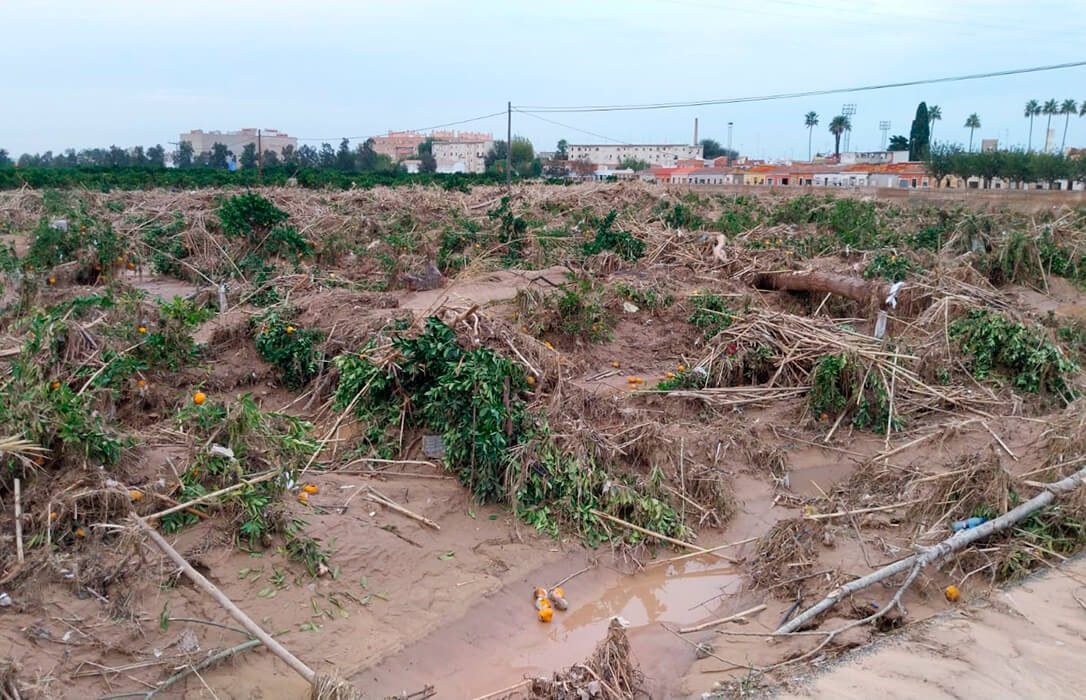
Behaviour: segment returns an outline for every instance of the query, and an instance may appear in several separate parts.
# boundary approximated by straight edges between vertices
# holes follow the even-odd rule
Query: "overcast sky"
[[[470,0],[330,1],[235,0],[167,2],[141,0],[51,1],[0,0],[0,60],[5,67],[0,105],[0,146],[14,153],[114,145],[167,144],[189,129],[277,128],[314,143],[422,127],[503,111],[506,105],[567,106],[714,99],[865,85],[1086,60],[1086,3],[1082,0],[866,0]],[[803,114],[814,109],[822,119],[814,134],[814,151],[833,151],[826,125],[846,101],[854,103],[852,150],[880,147],[879,120],[892,121],[891,134],[906,134],[918,100],[940,105],[944,119],[935,126],[935,140],[968,141],[965,118],[976,111],[983,125],[975,136],[1024,146],[1029,131],[1022,107],[1029,98],[1086,100],[1086,67],[1054,72],[854,94],[657,111],[542,115],[568,127],[514,113],[514,132],[529,137],[538,149],[551,150],[560,137],[573,143],[602,142],[574,127],[626,142],[684,142],[692,139],[693,119],[699,116],[701,136],[727,141],[727,121],[734,122],[733,145],[746,155],[772,158],[807,157]],[[459,127],[505,134],[505,114]],[[1086,118],[1073,117],[1067,145],[1086,146]],[[1034,146],[1043,140],[1044,116],[1035,124]],[[1065,119],[1053,118],[1058,145]]]

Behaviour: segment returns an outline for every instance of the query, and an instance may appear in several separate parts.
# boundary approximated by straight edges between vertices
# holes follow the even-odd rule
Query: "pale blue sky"
[[[712,99],[851,86],[1086,60],[1086,3],[1081,0],[912,0],[628,0],[328,1],[293,2],[108,0],[35,2],[0,0],[0,60],[5,67],[0,114],[0,146],[13,153],[97,146],[167,143],[187,129],[277,128],[302,138],[374,135],[392,129],[421,127],[504,110],[505,103],[557,106]],[[1057,72],[848,95],[646,112],[545,115],[551,119],[628,142],[682,142],[691,139],[693,117],[700,117],[701,135],[726,140],[726,122],[734,121],[734,145],[745,154],[772,158],[807,157],[803,113],[815,109],[823,121],[814,134],[814,150],[832,150],[832,138],[825,128],[844,102],[856,102],[852,141],[854,151],[880,146],[879,120],[891,120],[891,134],[906,133],[918,100],[941,105],[944,120],[936,125],[935,139],[969,140],[962,123],[975,110],[984,124],[975,137],[1025,145],[1028,123],[1021,114],[1026,99],[1086,99],[1086,67]],[[560,137],[573,142],[599,142],[597,138],[514,113],[514,130],[548,151]],[[1072,117],[1067,144],[1086,145],[1086,118]],[[489,130],[504,137],[505,115],[459,128]],[[1043,139],[1044,117],[1035,125],[1034,146]],[[1053,119],[1059,143],[1064,118]]]

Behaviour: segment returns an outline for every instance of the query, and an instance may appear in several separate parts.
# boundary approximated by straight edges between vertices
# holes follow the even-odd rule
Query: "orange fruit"
[[[83,528],[79,528],[75,530],[75,535],[78,537],[84,537],[85,535]]]
[[[127,265],[127,269],[131,271],[131,270],[135,270],[135,266],[134,263],[130,262]]]
[[[620,364],[616,361],[612,361],[614,362],[611,362],[611,367],[614,368],[619,368]]]
[[[54,520],[58,518],[58,513],[54,512],[50,512],[49,514],[49,518],[50,520]]]
[[[829,416],[825,413],[823,413],[822,415],[821,413],[819,420],[822,421],[828,421]]]
[[[291,334],[295,331],[294,330],[293,326],[288,325],[285,330],[286,334]]]
[[[61,387],[61,383],[58,381],[54,381],[51,386],[53,390],[57,390]]]
[[[56,279],[54,277],[50,277],[49,279],[48,277],[48,283],[49,285],[53,285],[56,283]]]
[[[119,256],[116,258],[116,262],[118,263],[122,263],[123,261],[123,257]]]
[[[674,372],[667,372],[666,376],[670,379],[675,378],[676,376]]]
[[[535,384],[535,380],[534,376],[530,375],[529,375],[527,376],[526,377],[526,382],[529,386],[533,386]]]
[[[318,486],[311,484],[307,484],[303,486],[303,491],[308,494],[314,494],[318,493]]]
[[[131,500],[138,501],[142,499],[143,495],[141,491],[133,489],[129,493]]]
[[[140,387],[144,387],[146,384],[145,380],[141,379],[137,381],[137,385]]]
[[[138,332],[142,334],[145,334],[147,331],[146,327],[142,326],[141,325],[138,329]]]
[[[205,403],[206,399],[206,395],[202,392],[197,391],[194,395],[193,400],[196,405],[201,405]]]
[[[34,459],[35,464],[40,466],[44,464],[44,458],[40,456],[39,456]]]
[[[950,585],[945,589],[944,593],[947,600],[951,602],[955,602],[959,600],[960,596],[960,592],[958,588],[954,585]]]
[[[332,278],[336,277],[335,276],[335,273],[329,273],[329,277]]]
[[[545,589],[541,588],[535,588],[533,592],[533,596],[536,600],[545,599],[547,595]]]
[[[564,597],[564,592],[562,588],[560,587],[555,587],[552,592],[555,596],[560,597]]]
[[[539,609],[538,613],[538,617],[541,622],[548,623],[552,620],[553,616],[553,611],[551,607],[547,606]]]
[[[677,368],[679,372],[681,372],[685,371],[685,367],[683,364],[679,364]]]
[[[300,503],[308,505],[308,494],[304,492],[298,494],[298,499]]]

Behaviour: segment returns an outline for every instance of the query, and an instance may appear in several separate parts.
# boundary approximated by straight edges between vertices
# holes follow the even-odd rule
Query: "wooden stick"
[[[1016,461],[1020,460],[1015,454],[984,420],[980,422],[987,430],[1007,454]]]
[[[229,487],[210,493],[204,495],[145,517],[148,520],[155,520],[172,513],[187,509],[194,505],[216,497],[239,489],[245,486],[249,486],[266,481],[280,475],[280,471],[273,471],[258,477],[242,481]]]
[[[806,516],[807,519],[818,520],[836,517],[842,517],[860,514],[890,510],[900,507],[919,503],[921,499],[897,503],[884,506],[866,508],[848,511],[838,511],[833,513],[815,514]]]
[[[590,513],[624,526],[628,528],[672,544],[696,551],[699,553],[706,553],[706,549],[697,546],[641,527],[595,509],[590,509]]]
[[[312,685],[316,676],[315,672],[287,650],[277,641],[269,635],[240,609],[213,584],[197,571],[157,532],[143,519],[132,512],[131,517],[139,527],[152,541],[165,554],[201,589],[209,595],[249,632],[271,651]]]
[[[1066,493],[1077,489],[1086,477],[1086,467],[1064,479],[1046,485],[1045,491],[1008,512],[977,527],[961,530],[934,546],[918,548],[920,552],[904,558],[868,575],[850,582],[837,589],[821,601],[778,629],[776,633],[787,633],[795,631],[820,614],[853,593],[902,572],[911,570],[910,581],[924,567],[950,554],[1007,528],[1053,502],[1058,494]]]
[[[649,563],[648,566],[652,566],[680,561],[701,556],[705,554],[712,554],[721,550],[753,542],[759,539],[759,537],[751,537],[735,542],[722,544],[714,547],[677,556]],[[730,561],[735,562],[731,559],[726,560]]]
[[[533,681],[530,679],[525,679],[510,686],[477,697],[473,700],[486,700],[503,695],[518,689],[527,684],[529,684]]]
[[[20,565],[24,560],[22,529],[21,484],[20,478],[14,478],[14,499],[15,521],[15,532],[17,551],[17,561]]]
[[[365,496],[370,500],[380,504],[405,516],[420,522],[436,530],[441,530],[440,526],[435,522],[403,507],[369,486],[364,487],[368,492]]]
[[[595,567],[589,566],[567,576],[551,586],[550,589],[556,588],[564,584],[583,573],[584,573]]]
[[[767,604],[761,604],[747,610],[722,618],[691,627],[685,628],[680,628],[678,631],[683,634],[701,631],[716,626],[741,619],[766,609]]]

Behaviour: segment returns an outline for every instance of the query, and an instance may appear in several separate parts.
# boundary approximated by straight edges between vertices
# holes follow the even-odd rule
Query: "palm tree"
[[[929,130],[929,143],[934,143],[933,133],[934,129],[934,123],[942,118],[940,106],[936,105],[928,106]]]
[[[964,124],[964,127],[970,129],[970,135],[969,150],[971,153],[973,140],[974,130],[981,127],[981,123],[979,117],[976,113],[972,113],[967,119]]]
[[[1041,113],[1041,107],[1036,100],[1030,100],[1025,104],[1024,116],[1030,120],[1029,143],[1028,141],[1027,152],[1031,151],[1032,147],[1032,136],[1033,120],[1035,116]]]
[[[811,143],[813,127],[819,124],[818,114],[812,110],[805,114],[805,125],[809,131],[809,146],[808,161],[811,161]]]
[[[1074,99],[1066,99],[1061,103],[1060,112],[1065,115],[1065,127],[1061,143],[1061,152],[1065,150],[1066,137],[1070,115],[1075,115],[1078,111],[1078,105]]]
[[[842,134],[846,131],[851,130],[851,123],[847,116],[840,115],[833,118],[828,129],[835,137],[835,156],[840,156],[840,142]]]
[[[1042,113],[1048,116],[1045,133],[1046,145],[1051,123],[1052,116],[1059,113],[1060,106],[1056,99],[1050,99],[1043,104]]]

